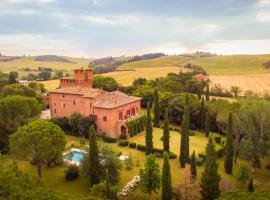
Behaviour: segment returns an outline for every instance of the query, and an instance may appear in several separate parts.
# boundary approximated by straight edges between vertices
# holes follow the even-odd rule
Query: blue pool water
[[[82,160],[85,155],[85,153],[76,151],[73,151],[69,153],[64,156],[64,159],[72,161],[79,162]]]

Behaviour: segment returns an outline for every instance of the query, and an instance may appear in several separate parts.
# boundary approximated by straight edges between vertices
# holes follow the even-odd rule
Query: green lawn
[[[65,192],[87,194],[89,190],[88,180],[81,178],[71,182],[65,181],[64,177],[65,165],[51,168],[43,167],[43,179],[46,186],[52,189]],[[145,160],[145,152],[140,151],[126,147],[120,147],[117,143],[110,144],[99,141],[99,145],[106,145],[111,147],[115,151],[119,152],[121,151],[123,155],[127,155],[132,152],[134,168],[128,171],[123,167],[121,174],[121,179],[119,185],[121,188],[136,175],[138,174],[140,168],[143,168]],[[178,159],[170,160],[173,185],[182,188],[185,181],[185,173],[189,174],[189,166],[188,164],[184,170],[179,167],[179,160]],[[268,183],[270,178],[270,171],[264,168],[263,169],[257,170],[253,175],[255,182],[257,185],[256,187],[264,190],[269,191],[270,183]],[[199,152],[204,152],[207,139],[203,133],[195,131],[195,136],[190,136],[190,152],[195,150],[197,156]],[[220,184],[223,191],[229,191],[236,188],[236,181],[234,176],[225,175],[223,164],[223,159],[219,159],[219,170],[222,179]],[[170,145],[171,151],[175,153],[179,156],[180,145],[180,133],[172,131],[170,133]],[[83,149],[87,149],[88,140],[87,142],[86,138],[81,146],[79,137],[66,136],[67,142],[66,148],[77,147]],[[198,178],[194,185],[189,186],[189,193],[196,197],[199,197],[199,183],[203,167],[198,167]],[[29,162],[23,161],[18,161],[19,167],[22,171],[32,174],[36,174],[37,172],[36,167],[29,164]],[[154,147],[162,148],[162,141],[160,140],[163,130],[158,128],[153,128],[153,139]],[[145,144],[145,134],[141,133],[129,139],[129,141],[135,142],[138,144]],[[159,158],[157,160],[161,170],[162,168],[163,160]],[[138,157],[140,161],[140,166],[136,167],[136,161]],[[189,176],[187,175],[187,180],[189,180]],[[263,166],[267,163],[264,161]],[[234,167],[234,175],[235,171],[236,167]]]

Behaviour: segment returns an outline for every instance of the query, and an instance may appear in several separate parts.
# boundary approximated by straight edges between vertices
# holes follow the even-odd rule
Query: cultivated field
[[[177,67],[169,67],[167,68],[139,68],[133,71],[118,71],[102,74],[102,76],[109,76],[115,78],[119,84],[123,86],[127,86],[132,85],[132,82],[137,78],[155,79],[155,78],[168,76],[166,75],[171,72],[177,73],[181,70],[184,72],[189,70]],[[44,81],[40,82],[45,85],[46,89],[51,90],[57,88],[59,85],[59,80],[51,80],[49,81]]]
[[[54,69],[62,70],[66,72],[69,72],[76,68],[87,67],[89,63],[89,59],[77,58],[63,57],[66,59],[73,62],[74,63],[56,62],[51,62],[35,61],[35,57],[28,57],[26,58],[17,59],[7,62],[0,62],[0,70],[4,72],[17,71],[19,71],[20,77],[21,76],[23,76],[29,73],[29,72],[20,71],[24,68],[36,69],[39,67],[50,67]]]
[[[153,68],[172,67],[176,67],[180,65],[185,62],[187,62],[192,59],[193,59],[192,57],[178,56],[164,56],[157,58],[153,59],[138,61],[133,62],[124,64],[119,66],[117,69],[120,70],[128,70],[142,68]]]
[[[104,76],[110,76],[116,79],[119,84],[125,86],[132,85],[133,80],[137,79],[135,78],[139,78],[154,79],[159,77],[163,77],[167,76],[167,74],[171,72],[178,73],[181,69],[183,72],[188,71],[187,69],[176,67],[160,67],[158,68],[136,68],[135,71],[118,71],[102,74]]]
[[[270,73],[270,69],[265,68],[262,64],[270,60],[270,55],[233,55],[231,56],[219,56],[213,57],[197,58],[189,61],[186,63],[190,63],[202,66],[210,75],[232,75],[253,74]]]
[[[210,76],[211,84],[212,86],[216,84],[218,84],[223,88],[229,89],[229,91],[232,86],[237,86],[241,88],[242,92],[250,90],[251,91],[262,94],[266,93],[270,93],[270,73],[268,74],[255,74],[239,75],[235,75],[215,76]]]

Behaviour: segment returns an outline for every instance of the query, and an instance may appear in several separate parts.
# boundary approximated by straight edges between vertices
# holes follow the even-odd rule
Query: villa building
[[[98,133],[104,132],[111,137],[117,137],[121,134],[128,134],[128,129],[126,125],[127,120],[133,119],[141,114],[141,98],[127,95],[119,91],[109,92],[102,90],[104,89],[93,88],[93,71],[90,69],[78,69],[74,71],[74,77],[60,78],[60,88],[50,92],[49,97],[51,115],[53,118],[60,117],[70,117],[74,112],[79,113],[84,116],[95,116],[96,120],[97,130]]]

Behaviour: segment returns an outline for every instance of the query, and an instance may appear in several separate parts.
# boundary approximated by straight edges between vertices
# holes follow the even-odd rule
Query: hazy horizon
[[[95,58],[107,56],[138,55],[155,52],[162,52],[169,55],[191,53],[198,50],[225,55],[246,54],[270,54],[270,0],[221,0],[217,1],[209,0],[204,2],[197,0],[173,0],[169,1],[159,0],[139,0],[135,2],[130,0],[79,0],[75,1],[69,0],[0,0],[0,21],[2,25],[0,29],[0,53],[7,55],[59,55],[76,57]]]

